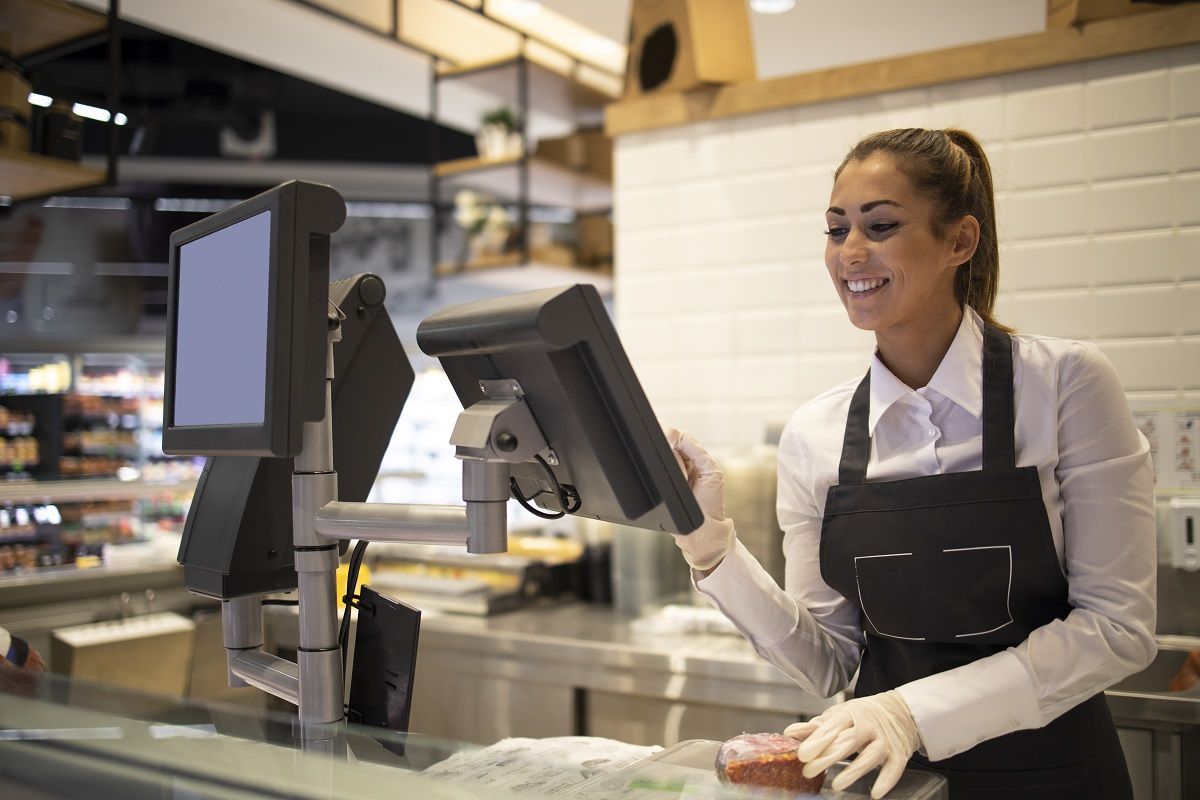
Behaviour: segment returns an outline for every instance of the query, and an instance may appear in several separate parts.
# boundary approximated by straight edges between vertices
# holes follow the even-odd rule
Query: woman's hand
[[[875,767],[883,766],[871,790],[871,798],[881,798],[895,786],[905,769],[908,761],[921,744],[920,736],[907,705],[899,694],[894,691],[853,699],[829,709],[819,716],[807,722],[790,725],[783,733],[801,741],[796,755],[805,763],[804,776],[813,777],[854,753],[860,753],[832,782],[832,788],[841,791]]]
[[[702,572],[712,571],[732,549],[736,538],[736,532],[732,521],[725,517],[723,474],[710,454],[688,433],[664,426],[663,431],[705,517],[700,527],[688,534],[673,534],[676,543],[683,552],[685,559],[692,568]]]

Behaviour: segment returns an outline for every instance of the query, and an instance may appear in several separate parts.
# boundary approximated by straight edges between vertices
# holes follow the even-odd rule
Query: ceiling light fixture
[[[101,122],[108,122],[110,118],[110,112],[105,109],[81,103],[75,103],[72,108],[72,111],[79,116],[95,120]],[[126,124],[128,120],[125,114],[118,112],[116,115],[115,122],[118,126],[122,126]]]
[[[780,14],[792,10],[796,4],[795,0],[750,0],[750,6],[753,11],[764,14]]]

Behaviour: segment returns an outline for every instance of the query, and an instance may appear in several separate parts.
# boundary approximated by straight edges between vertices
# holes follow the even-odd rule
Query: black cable
[[[510,489],[513,496],[521,506],[534,515],[544,519],[560,519],[567,513],[575,513],[581,506],[581,500],[578,495],[573,489],[565,489],[560,483],[548,463],[539,455],[534,455],[535,460],[542,466],[554,488],[552,492],[542,490],[528,497],[522,495],[515,477],[510,477]],[[558,499],[561,511],[557,512],[545,512],[530,505],[529,501],[545,493],[551,493]]]
[[[358,575],[368,541],[359,540],[356,544],[349,562],[347,577],[346,591],[343,597],[344,609],[340,627],[338,640],[342,655],[342,668],[344,676],[346,670],[347,654],[347,646],[350,623],[351,608],[354,607],[356,598],[354,593],[357,587]]]

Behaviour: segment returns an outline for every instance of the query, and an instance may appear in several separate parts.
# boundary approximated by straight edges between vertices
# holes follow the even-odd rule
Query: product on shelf
[[[39,445],[37,439],[32,436],[37,421],[32,413],[25,413],[0,406],[0,473],[7,477],[20,477],[26,475],[39,464]]]

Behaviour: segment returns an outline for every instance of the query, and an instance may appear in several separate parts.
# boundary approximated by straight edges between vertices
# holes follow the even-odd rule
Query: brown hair
[[[878,152],[887,153],[916,189],[933,202],[935,231],[966,215],[974,216],[980,226],[980,237],[975,253],[956,273],[954,289],[957,300],[975,309],[983,319],[1006,330],[1010,329],[998,323],[992,315],[999,279],[999,260],[993,184],[990,165],[981,145],[971,134],[959,129],[930,130],[915,127],[879,132],[864,138],[853,147],[835,172],[835,180],[850,161],[861,161]]]

